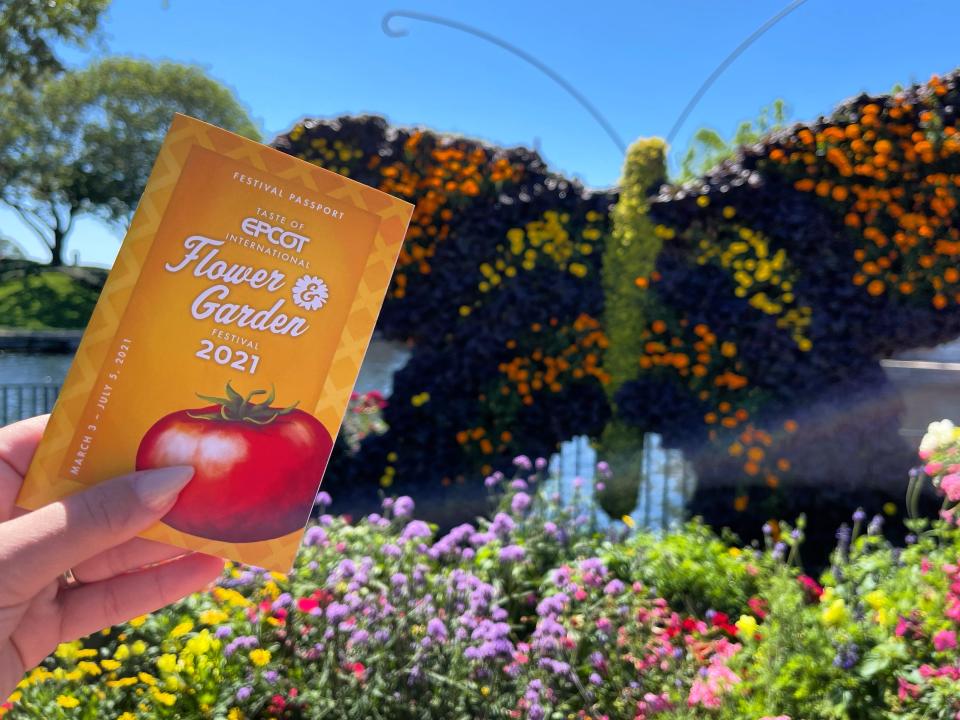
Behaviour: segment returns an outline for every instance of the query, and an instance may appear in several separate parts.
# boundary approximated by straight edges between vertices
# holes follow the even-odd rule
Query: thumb
[[[22,602],[31,597],[63,572],[84,560],[132,538],[161,519],[173,506],[180,492],[193,476],[193,468],[185,465],[137,472],[104,482],[0,525],[0,577],[5,578],[0,590],[0,605]]]

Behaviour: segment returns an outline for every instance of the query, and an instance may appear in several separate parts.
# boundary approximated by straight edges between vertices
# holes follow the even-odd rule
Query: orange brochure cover
[[[377,190],[190,117],[175,116],[117,258],[88,325],[18,499],[18,505],[31,510],[109,478],[138,469],[184,464],[194,466],[196,473],[164,520],[145,532],[142,537],[283,572],[290,569],[393,272],[413,206]]]

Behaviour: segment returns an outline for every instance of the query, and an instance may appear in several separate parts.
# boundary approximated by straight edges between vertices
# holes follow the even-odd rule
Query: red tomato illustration
[[[174,412],[158,420],[141,440],[136,459],[137,470],[175,465],[192,465],[196,473],[163,521],[171,527],[199,537],[228,542],[252,542],[281,537],[304,526],[334,443],[328,431],[315,417],[292,406],[285,408],[269,407],[274,398],[273,389],[262,403],[252,399],[267,392],[262,390],[253,391],[244,398],[227,383],[227,398],[198,396],[212,404],[205,407]]]

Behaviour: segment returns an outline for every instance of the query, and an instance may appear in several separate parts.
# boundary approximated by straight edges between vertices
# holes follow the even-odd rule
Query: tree
[[[260,134],[232,93],[196,68],[167,62],[158,64],[123,58],[100,61],[79,72],[69,72],[39,85],[36,89],[16,88],[16,102],[0,108],[0,200],[12,207],[51,251],[51,265],[63,264],[64,244],[77,216],[86,212],[114,222],[127,223],[142,193],[165,132],[175,112],[185,113],[257,140]]]
[[[763,107],[755,121],[748,120],[741,123],[732,137],[727,141],[714,128],[702,128],[696,132],[681,162],[679,181],[686,182],[704,174],[726,159],[732,156],[739,147],[754,143],[770,132],[784,127],[787,115],[786,107],[783,100],[779,99],[773,102],[772,106]]]
[[[95,29],[101,14],[108,4],[108,0],[60,0],[53,2],[34,0],[0,0],[0,86],[12,82],[21,82],[29,86],[50,73],[57,73],[63,69],[52,48],[55,43],[81,44]]]

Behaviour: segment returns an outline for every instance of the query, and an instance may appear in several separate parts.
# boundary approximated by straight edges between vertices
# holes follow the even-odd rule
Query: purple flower
[[[401,534],[400,539],[406,541],[416,538],[426,538],[432,536],[432,531],[427,523],[421,520],[411,520],[406,526]]]
[[[530,458],[524,455],[519,455],[513,459],[513,464],[517,467],[527,471],[533,468]]]
[[[609,465],[606,461],[599,461],[596,466],[597,472],[599,476],[605,479],[608,479],[612,477],[612,472]]]
[[[485,477],[484,483],[487,488],[492,488],[496,486],[499,482],[499,478],[493,475]]]
[[[528,509],[531,503],[531,499],[529,495],[524,492],[518,492],[513,498],[511,502],[511,508],[514,513],[518,514],[522,513]]]
[[[507,514],[500,512],[495,515],[490,527],[490,531],[499,536],[505,536],[512,532],[516,527],[514,520]],[[471,544],[475,544],[471,540]]]
[[[279,674],[273,670],[268,670],[263,673],[263,677],[266,682],[271,685],[275,684],[279,678]]]
[[[361,645],[366,644],[369,639],[369,634],[366,630],[362,629],[358,629],[353,632],[350,638],[350,642],[355,645]]]
[[[327,541],[327,535],[324,529],[319,526],[311,526],[306,532],[304,539],[304,543],[308,546],[316,546],[325,544]]]
[[[238,689],[236,693],[236,697],[238,701],[243,701],[250,697],[252,693],[252,687],[248,686],[243,686]]]
[[[603,681],[600,675],[596,673],[591,673],[589,677],[589,683],[596,685],[602,685]]]
[[[624,583],[618,579],[614,579],[607,583],[604,589],[604,593],[608,595],[617,595],[623,592],[625,588]]]
[[[329,493],[324,491],[320,491],[316,496],[315,500],[315,504],[325,508],[332,504],[332,499]]]
[[[551,521],[546,521],[543,526],[544,532],[548,535],[552,536],[556,536],[558,532],[558,528],[556,524]]]
[[[219,639],[224,639],[232,635],[233,631],[231,627],[227,625],[221,625],[216,628],[214,635]]]
[[[397,572],[399,573],[394,573],[391,577],[391,584],[395,587],[399,587],[407,584],[407,577],[405,574]]]
[[[381,550],[383,554],[389,557],[399,557],[402,553],[401,549],[396,545],[392,543],[388,543],[382,546]]]
[[[597,492],[602,492],[605,490],[606,486],[604,482],[600,481],[599,481],[595,483],[595,488]]]
[[[544,457],[538,457],[535,462],[536,469],[541,470],[547,466],[548,462]]]
[[[538,703],[534,703],[529,706],[527,712],[527,716],[528,720],[543,720],[545,717],[545,712],[542,707]]]
[[[511,481],[510,484],[510,488],[516,490],[523,491],[527,490],[529,486],[525,480],[517,478]]]
[[[398,518],[405,518],[411,516],[415,507],[414,501],[408,496],[400,496],[394,501],[393,508],[394,516]]]
[[[328,622],[332,623],[336,623],[342,620],[348,616],[350,611],[347,606],[338,602],[331,602],[327,607],[325,612]]]
[[[536,611],[539,616],[556,615],[561,614],[569,601],[569,597],[564,593],[560,592],[545,598],[537,605]]]
[[[444,623],[438,618],[431,618],[427,625],[427,632],[434,640],[441,641],[447,639],[447,629]]]
[[[862,508],[858,508],[853,514],[852,518],[854,522],[859,523],[864,521],[866,517],[866,513]]]
[[[509,545],[500,549],[499,558],[502,562],[517,562],[521,560],[525,557],[525,550],[521,547],[517,545]]]

